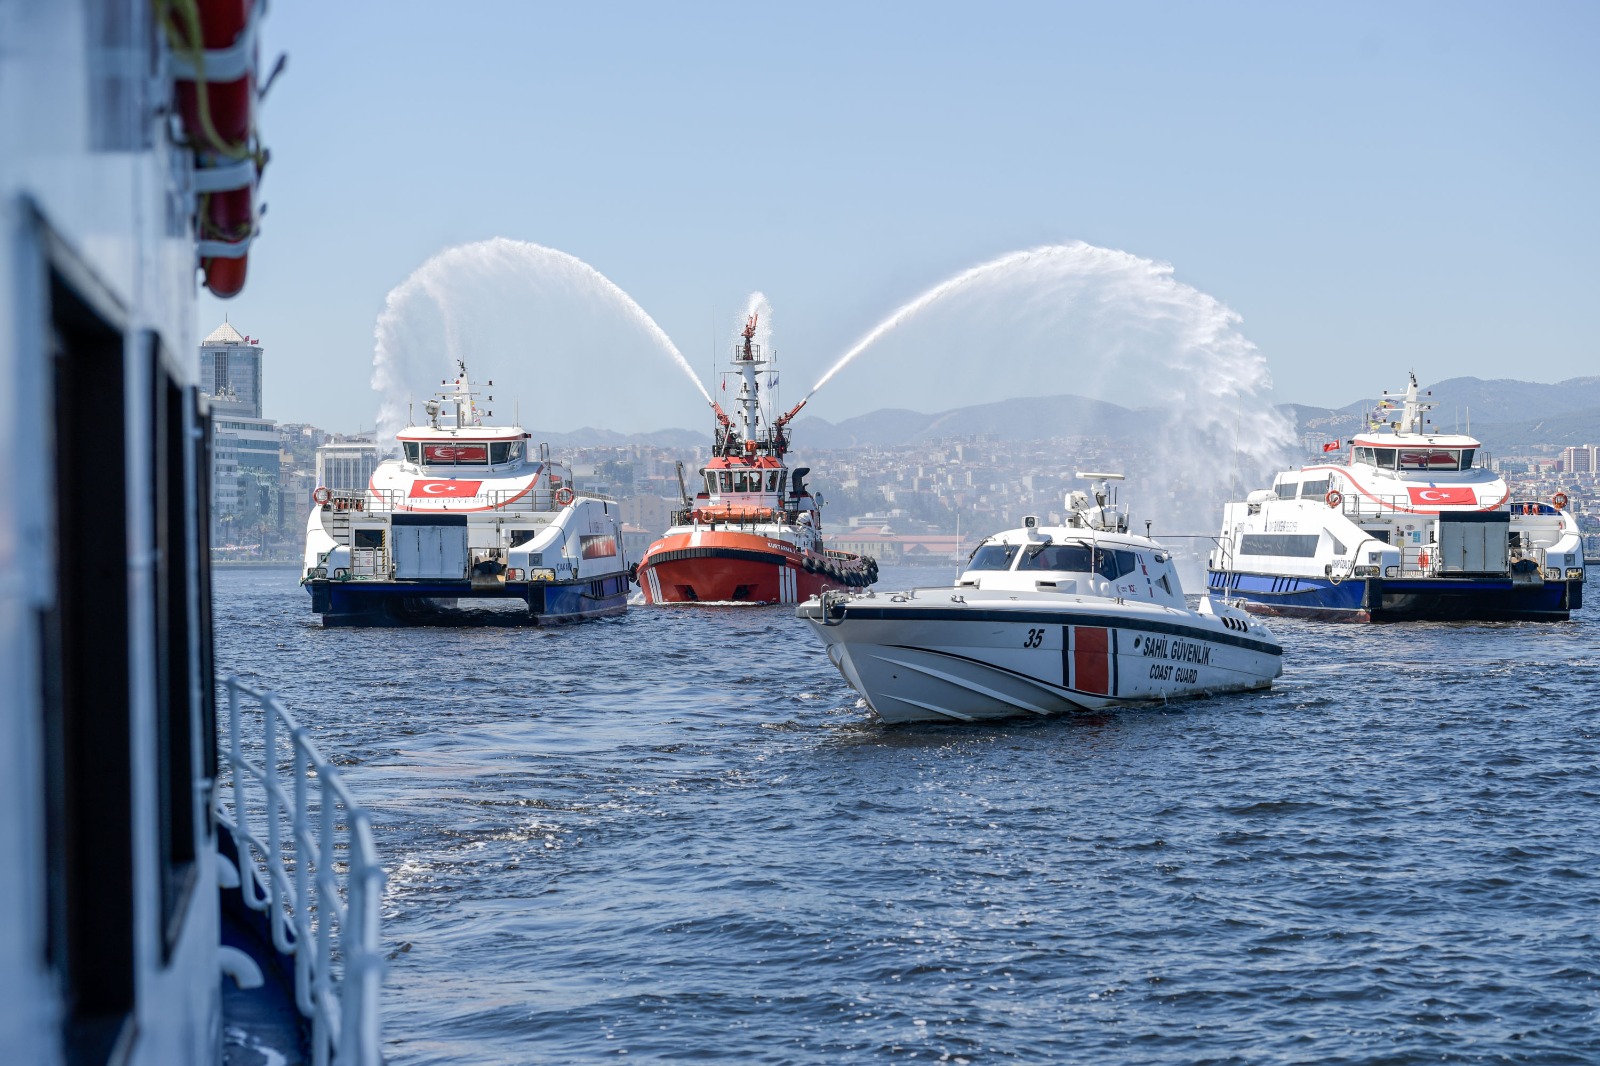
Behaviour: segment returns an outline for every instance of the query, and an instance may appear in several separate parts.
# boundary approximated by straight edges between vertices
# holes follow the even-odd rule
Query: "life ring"
[[[1552,498],[1552,505],[1558,510],[1563,510],[1567,507],[1569,500],[1567,495],[1563,492],[1556,492]]]
[[[555,503],[559,506],[565,507],[569,505],[573,502],[575,495],[572,489],[566,486],[563,486],[555,490],[553,497]]]
[[[1338,508],[1342,503],[1343,497],[1341,492],[1336,489],[1330,489],[1325,496],[1325,502],[1331,508]]]
[[[312,497],[315,503],[319,505],[324,505],[328,503],[331,498],[331,490],[324,486],[318,486],[313,492]]]

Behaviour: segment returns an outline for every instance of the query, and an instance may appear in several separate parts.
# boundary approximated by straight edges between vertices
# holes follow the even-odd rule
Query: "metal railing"
[[[232,676],[225,681],[228,745],[217,790],[217,816],[238,841],[242,899],[252,909],[268,916],[274,948],[294,958],[296,1006],[311,1023],[311,1050],[315,1066],[377,1066],[381,1061],[378,999],[384,964],[380,946],[380,908],[384,874],[377,859],[369,814],[352,798],[336,768],[321,755],[304,727],[298,724],[272,693],[253,690]],[[241,737],[241,714],[260,712],[259,757],[247,757]]]

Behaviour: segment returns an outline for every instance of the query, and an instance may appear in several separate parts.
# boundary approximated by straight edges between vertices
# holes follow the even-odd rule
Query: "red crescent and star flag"
[[[1414,504],[1427,506],[1446,505],[1476,505],[1477,501],[1476,493],[1471,487],[1408,487],[1409,500]]]
[[[408,497],[414,499],[437,498],[470,498],[476,496],[482,483],[481,480],[442,480],[420,479],[412,483]]]

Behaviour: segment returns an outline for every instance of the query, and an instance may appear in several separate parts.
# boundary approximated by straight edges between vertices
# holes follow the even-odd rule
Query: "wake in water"
[[[1168,530],[1209,531],[1221,501],[1284,461],[1293,443],[1292,426],[1269,405],[1270,376],[1263,355],[1240,331],[1241,317],[1214,298],[1175,279],[1171,265],[1079,242],[1012,252],[963,271],[908,301],[867,333],[820,377],[813,394],[873,349],[875,373],[847,374],[835,388],[870,375],[870,386],[830,399],[829,412],[847,404],[860,410],[889,406],[925,411],[1032,396],[1082,395],[1139,410],[1149,451],[1149,469],[1134,487],[1133,506]],[[1073,426],[1062,425],[1059,436],[1074,436]]]
[[[497,238],[451,248],[432,257],[389,293],[375,328],[373,388],[380,393],[379,439],[386,442],[406,423],[408,404],[430,397],[442,378],[455,376],[455,359],[465,359],[475,379],[495,379],[497,418],[510,422],[512,402],[521,401],[524,424],[549,432],[618,424],[651,427],[696,424],[704,419],[676,378],[658,358],[641,358],[641,350],[653,347],[666,354],[709,404],[711,396],[667,334],[631,297],[592,266],[565,252],[528,242]]]

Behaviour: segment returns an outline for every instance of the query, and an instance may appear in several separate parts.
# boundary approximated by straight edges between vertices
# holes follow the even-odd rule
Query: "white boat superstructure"
[[[1207,596],[1189,608],[1169,551],[1153,540],[1129,533],[1127,514],[1112,498],[1109,484],[1121,475],[1086,472],[1097,484],[1092,497],[1077,491],[1067,498],[1068,524],[1048,528],[1029,518],[1023,527],[991,536],[977,546],[955,585],[888,594],[831,592],[796,609],[820,636],[834,665],[885,723],[930,720],[962,721],[1080,711],[1268,687],[1281,672],[1281,646],[1268,629],[1245,613]]]
[[[365,492],[340,495],[319,486],[308,518],[303,583],[312,596],[312,607],[328,625],[404,620],[417,608],[447,604],[460,599],[511,599],[523,601],[533,622],[561,623],[620,613],[626,608],[628,574],[616,501],[603,495],[575,490],[569,468],[558,462],[520,426],[484,424],[478,392],[461,363],[459,377],[426,403],[427,423],[408,427],[397,435],[401,456],[378,465]]]
[[[1473,619],[1563,620],[1581,606],[1585,573],[1579,527],[1561,493],[1548,501],[1514,498],[1506,481],[1480,462],[1481,444],[1470,435],[1433,432],[1426,423],[1429,408],[1413,374],[1402,396],[1383,400],[1367,431],[1352,438],[1345,461],[1310,465],[1278,474],[1273,486],[1228,504],[1208,568],[1208,587],[1258,613],[1358,621]]]

